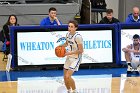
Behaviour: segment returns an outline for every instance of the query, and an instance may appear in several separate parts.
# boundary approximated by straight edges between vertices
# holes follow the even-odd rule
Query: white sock
[[[140,70],[140,65],[139,66],[138,64],[137,69]]]
[[[127,65],[132,67],[131,62],[127,62]]]
[[[75,93],[77,92],[76,89],[74,90],[71,91]]]
[[[68,89],[70,90],[68,90],[66,91],[71,92],[71,89]]]

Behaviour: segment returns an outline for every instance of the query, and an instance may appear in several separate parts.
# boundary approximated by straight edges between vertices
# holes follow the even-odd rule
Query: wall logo
[[[56,43],[64,44],[66,41],[66,37],[62,37],[58,39]]]

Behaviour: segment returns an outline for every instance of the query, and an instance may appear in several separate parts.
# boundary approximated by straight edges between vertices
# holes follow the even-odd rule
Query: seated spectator
[[[106,14],[106,16],[98,23],[103,24],[109,24],[121,22],[119,20],[113,17],[113,10],[111,9],[107,9]]]
[[[3,27],[3,30],[6,41],[6,54],[7,56],[10,52],[10,35],[9,26],[18,26],[17,21],[17,17],[14,15],[10,15],[6,23]]]
[[[49,10],[49,16],[43,19],[40,23],[41,26],[50,25],[62,25],[61,21],[56,17],[57,10],[55,9],[57,8],[51,7]]]
[[[127,23],[131,23],[136,22],[140,23],[140,19],[139,8],[138,7],[134,7],[133,9],[133,13],[129,14],[128,17],[127,17],[125,22]]]
[[[133,35],[133,43],[128,45],[124,48],[122,50],[125,54],[125,58],[127,63],[128,69],[127,67],[127,72],[128,74],[134,71],[135,72],[138,74],[139,74],[140,68],[140,47],[139,49],[140,45],[140,36],[138,34],[134,34],[136,35]]]

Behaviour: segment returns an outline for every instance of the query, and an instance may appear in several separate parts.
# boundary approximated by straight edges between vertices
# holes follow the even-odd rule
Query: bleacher
[[[42,19],[43,18],[47,16],[48,16],[48,11],[50,7],[55,7],[57,9],[57,13],[58,17],[62,22],[64,24],[66,24],[69,20],[74,19],[75,15],[79,13],[80,9],[80,4],[75,0],[74,2],[68,3],[70,2],[64,3],[48,3],[50,2],[42,3],[45,1],[40,0],[26,0],[27,3],[25,4],[20,4],[14,3],[12,2],[21,1],[19,0],[0,0],[1,4],[0,2],[0,11],[2,11],[2,13],[0,13],[0,26],[1,26],[6,23],[7,20],[9,15],[13,14],[17,15],[18,21],[19,24],[22,25],[39,25],[39,24]],[[5,2],[9,2],[7,3],[5,3]],[[40,3],[38,2],[40,1]],[[2,2],[3,2],[4,2],[3,4]]]
[[[17,3],[15,2],[24,3],[22,2],[27,3],[40,3],[45,1],[49,1],[47,0],[0,0],[0,2],[8,2],[12,4]]]

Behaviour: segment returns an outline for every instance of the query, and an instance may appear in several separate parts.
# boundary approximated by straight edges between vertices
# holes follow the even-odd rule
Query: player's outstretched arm
[[[122,49],[122,51],[128,53],[126,52],[131,52],[132,50],[131,51],[131,46],[129,44],[128,46]]]
[[[128,47],[122,49],[123,52],[127,53],[128,52],[139,53],[140,51],[139,51],[132,49],[130,45],[126,46]]]

